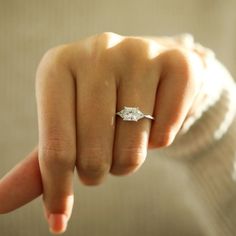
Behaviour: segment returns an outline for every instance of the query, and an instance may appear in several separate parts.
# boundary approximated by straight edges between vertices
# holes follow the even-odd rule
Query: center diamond
[[[119,112],[119,115],[124,119],[122,120],[129,121],[137,121],[145,116],[143,114],[141,111],[140,112],[138,107],[134,108],[135,107],[124,107],[124,109]]]

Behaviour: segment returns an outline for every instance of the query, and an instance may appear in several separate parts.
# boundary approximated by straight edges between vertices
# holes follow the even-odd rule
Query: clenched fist
[[[102,33],[79,41],[50,49],[43,57],[38,68],[36,78],[36,93],[38,117],[39,139],[38,145],[32,153],[8,175],[2,181],[0,187],[0,199],[6,203],[1,208],[1,212],[7,212],[22,205],[43,193],[45,211],[51,230],[59,233],[65,231],[67,222],[70,217],[73,205],[73,198],[72,179],[75,166],[82,182],[87,185],[99,185],[109,173],[116,175],[125,175],[136,171],[145,160],[148,148],[158,148],[170,145],[181,128],[185,120],[194,113],[204,97],[201,91],[205,81],[205,72],[207,68],[206,58],[213,54],[209,51],[194,43],[192,37],[188,35],[177,37],[143,37],[123,36],[112,33]],[[125,107],[138,107],[143,113],[153,116],[154,120],[143,118],[136,122],[126,121],[115,114]],[[11,188],[17,198],[9,197],[4,189]],[[14,188],[14,178],[23,174],[28,178],[21,178]]]

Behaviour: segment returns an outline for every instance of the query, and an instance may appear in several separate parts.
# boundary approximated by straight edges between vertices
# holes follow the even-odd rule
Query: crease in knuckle
[[[144,161],[146,157],[147,153],[147,149],[145,148],[122,148],[117,155],[118,157],[119,155],[119,161],[114,165],[117,165],[118,168],[123,169],[135,169],[141,165]]]
[[[155,136],[150,139],[150,143],[153,147],[158,148],[164,148],[169,146],[173,143],[174,137],[175,137],[174,132],[157,132],[157,135]]]
[[[64,166],[66,167],[71,166],[73,158],[75,157],[75,151],[73,151],[72,145],[65,141],[63,141],[59,139],[54,139],[49,141],[48,140],[47,144],[42,145],[42,146],[40,149],[41,157],[45,164],[46,165],[50,167],[53,165],[56,166]]]
[[[87,175],[91,176],[92,177],[96,177],[108,172],[110,168],[110,163],[108,158],[108,154],[100,149],[96,149],[92,148],[94,149],[89,149],[89,153],[85,153],[79,156],[78,169]]]

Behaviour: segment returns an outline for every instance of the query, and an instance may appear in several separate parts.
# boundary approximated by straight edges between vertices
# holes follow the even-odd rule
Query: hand
[[[103,181],[109,172],[114,175],[127,175],[139,169],[146,157],[147,149],[165,147],[171,144],[190,112],[199,94],[203,82],[204,64],[202,58],[205,54],[195,46],[190,39],[188,43],[180,38],[170,38],[126,37],[111,33],[103,33],[83,40],[51,49],[44,56],[37,70],[36,83],[36,93],[39,127],[39,143],[32,153],[0,183],[0,196],[1,202],[6,201],[7,188],[14,188],[13,180],[20,175],[33,177],[19,180],[17,189],[23,189],[28,191],[17,191],[19,198],[8,199],[8,204],[3,205],[1,212],[12,210],[29,201],[42,193],[44,202],[46,216],[53,232],[63,232],[70,217],[73,205],[73,198],[72,179],[75,166],[82,182],[87,185],[97,185]],[[116,112],[122,110],[124,106],[139,107],[144,113],[153,115],[155,120],[142,119],[137,122],[127,122],[115,116]]]

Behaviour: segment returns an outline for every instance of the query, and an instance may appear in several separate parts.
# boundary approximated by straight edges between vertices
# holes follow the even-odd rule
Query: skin
[[[173,141],[186,119],[192,115],[205,97],[201,92],[201,88],[204,82],[203,74],[206,69],[205,60],[210,53],[203,48],[196,46],[190,36],[168,38],[123,36],[106,32],[75,42],[50,49],[43,57],[38,67],[36,78],[36,95],[38,116],[39,138],[38,144],[28,156],[0,180],[0,213],[7,213],[31,201],[42,194],[45,212],[45,216],[48,221],[51,232],[56,233],[64,232],[72,211],[74,198],[72,184],[73,172],[77,171],[79,178],[85,185],[97,185],[102,183],[108,174],[123,176],[137,171],[146,159],[147,148],[161,148],[169,146]],[[139,107],[142,112],[153,115],[156,120],[143,119],[136,122],[127,122],[116,116],[116,112],[122,110],[124,106]]]

